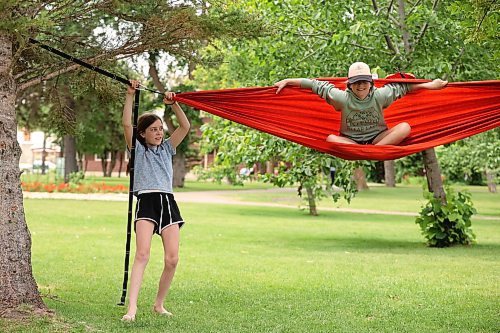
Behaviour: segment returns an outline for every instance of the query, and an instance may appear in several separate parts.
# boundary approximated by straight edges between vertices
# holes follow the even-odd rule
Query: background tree
[[[47,167],[45,163],[46,155],[46,144],[47,138],[55,130],[51,128],[50,111],[50,104],[44,101],[44,94],[43,89],[46,88],[43,84],[26,90],[22,96],[17,100],[17,122],[18,126],[28,133],[34,131],[39,130],[43,132],[44,136],[41,160],[41,174],[45,174]]]
[[[191,57],[195,49],[217,37],[240,38],[259,32],[260,21],[255,20],[249,15],[225,6],[224,1],[218,1],[210,6],[203,12],[198,12],[198,2],[135,2],[103,0],[98,2],[76,1],[36,1],[24,2],[7,0],[0,3],[0,196],[0,306],[3,315],[9,315],[8,309],[14,309],[21,304],[29,304],[36,310],[45,310],[31,271],[31,238],[25,221],[19,167],[20,149],[16,139],[17,130],[15,112],[15,100],[24,90],[78,69],[78,65],[63,61],[28,43],[28,36],[35,37],[88,62],[105,67],[105,60],[119,60],[152,50],[160,50],[177,57]],[[64,101],[61,97],[55,105],[63,109],[74,110],[74,100]],[[64,147],[71,146],[71,140],[65,140]],[[58,90],[64,91],[65,86],[58,86]]]
[[[125,152],[121,119],[123,107],[122,101],[124,94],[123,87],[115,84],[100,84],[93,86],[84,86],[85,78],[89,75],[82,75],[76,82],[81,85],[82,92],[75,102],[75,112],[77,115],[75,123],[76,148],[80,157],[88,154],[97,155],[101,159],[102,171],[104,177],[110,177],[119,157]],[[149,99],[153,98],[150,94],[143,94],[142,99]],[[86,166],[83,166],[82,172]]]
[[[185,105],[184,104],[183,109],[191,124],[191,129],[187,136],[176,149],[176,154],[173,158],[173,168],[174,172],[173,179],[173,187],[184,187],[185,175],[189,172],[187,159],[197,159],[198,152],[192,148],[193,144],[197,137],[193,134],[201,124],[201,120],[199,116],[199,111]],[[168,81],[164,79],[162,81],[158,68],[159,56],[158,52],[149,52],[149,74],[155,88],[162,93],[169,90],[177,92],[193,91],[196,87],[181,83],[186,77],[190,77],[192,69],[191,63],[184,59],[180,61],[176,60],[169,63],[168,69],[167,73],[179,72],[183,72],[187,71],[187,75],[183,73],[182,78],[175,80],[171,80],[171,87],[166,87],[162,82]],[[169,134],[172,134],[177,125],[175,116],[169,107],[162,103],[164,110],[164,114],[163,118]]]
[[[443,165],[444,174],[449,181],[454,182],[462,182],[472,185],[482,185],[486,183],[490,192],[496,193],[496,186],[500,163],[500,131],[498,128],[488,132],[456,142],[440,149],[437,152]]]

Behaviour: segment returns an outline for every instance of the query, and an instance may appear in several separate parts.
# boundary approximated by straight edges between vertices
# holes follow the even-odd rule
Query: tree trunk
[[[395,164],[394,160],[387,160],[389,161],[384,161],[384,171],[385,185],[388,187],[396,187],[395,176]]]
[[[484,173],[486,173],[487,183],[488,189],[490,193],[497,193],[497,190],[495,180],[495,173],[490,170],[488,170]]]
[[[85,173],[86,170],[86,166],[84,167],[83,159],[85,154],[77,152],[77,170],[82,171]]]
[[[118,176],[120,179],[122,170],[124,159],[124,154],[121,150],[119,153],[119,165]]]
[[[184,187],[185,176],[187,172],[186,167],[186,162],[185,153],[181,151],[177,151],[175,156],[174,154],[173,159],[173,187]]]
[[[46,174],[46,145],[47,137],[45,132],[43,132],[43,140],[41,165],[41,174],[44,175]]]
[[[69,182],[69,175],[74,172],[78,171],[76,156],[76,144],[74,136],[65,135],[63,141],[64,139],[64,155],[65,159],[64,160],[65,164],[64,177],[64,182],[67,183]]]
[[[435,198],[439,198],[443,204],[446,204],[446,195],[443,187],[440,169],[436,155],[435,150],[432,148],[426,150],[422,152],[423,156],[426,175],[428,186],[428,190],[433,194]]]
[[[32,273],[31,256],[31,237],[25,219],[20,178],[19,161],[21,150],[17,140],[17,127],[15,114],[16,84],[12,76],[11,68],[13,56],[12,43],[10,36],[4,32],[0,31],[0,310],[0,316],[8,316],[10,312],[23,304],[32,305],[32,311],[47,310],[39,294],[37,285]],[[0,17],[5,19],[3,12]]]
[[[358,191],[370,190],[369,189],[369,188],[366,181],[366,177],[363,169],[361,168],[356,168],[354,171],[353,177],[356,184],[356,187]]]
[[[119,153],[115,150],[112,150],[111,153],[111,159],[108,166],[108,171],[106,176],[108,177],[112,177],[112,173],[116,165],[117,161],[117,153]]]
[[[266,173],[268,174],[272,174],[270,175],[274,174],[274,160],[271,160],[266,162]]]
[[[101,169],[103,174],[103,177],[106,177],[107,171],[108,162],[107,161],[107,151],[103,152],[105,153],[100,154],[101,165]]]
[[[306,190],[308,198],[309,208],[310,215],[317,216],[318,214],[314,196],[312,188],[310,186],[306,186]]]

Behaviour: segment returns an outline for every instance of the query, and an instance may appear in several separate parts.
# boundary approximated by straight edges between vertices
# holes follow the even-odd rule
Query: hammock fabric
[[[443,90],[429,90],[423,89],[411,92],[391,105],[384,113],[387,124],[390,128],[401,122],[408,122],[412,129],[410,136],[397,146],[357,145],[325,142],[329,134],[339,134],[340,122],[340,113],[325,101],[309,90],[295,87],[287,87],[276,95],[276,87],[246,88],[191,92],[178,94],[175,100],[190,106],[253,128],[343,159],[352,160],[392,160],[437,146],[453,142],[498,127],[500,123],[500,81],[490,81],[464,82],[449,83]],[[383,79],[375,80],[375,85],[379,87],[391,82],[422,83],[429,80],[402,79]],[[345,89],[346,78],[322,78],[341,89]]]

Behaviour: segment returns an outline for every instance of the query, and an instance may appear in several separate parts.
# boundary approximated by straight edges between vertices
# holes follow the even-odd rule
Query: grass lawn
[[[166,306],[176,315],[172,318],[159,318],[150,311],[162,265],[161,243],[158,237],[154,239],[151,260],[145,275],[136,323],[126,324],[119,322],[125,309],[116,305],[121,294],[126,215],[126,203],[118,202],[39,200],[25,199],[26,217],[33,237],[33,270],[46,304],[57,313],[54,319],[33,319],[26,327],[0,320],[1,331],[12,332],[184,332],[188,333],[232,332],[499,332],[499,313],[500,225],[498,221],[476,220],[473,225],[479,241],[476,246],[435,249],[425,247],[412,217],[325,212],[315,218],[297,210],[280,208],[198,204],[180,204],[183,216],[187,222],[181,233],[181,259]]]

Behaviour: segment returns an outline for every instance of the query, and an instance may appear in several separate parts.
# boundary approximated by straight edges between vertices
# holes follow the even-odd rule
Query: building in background
[[[43,131],[35,131],[31,132],[24,129],[18,129],[17,138],[19,144],[22,151],[19,164],[20,170],[21,170],[27,173],[41,173],[43,161],[45,162],[45,170],[56,170],[60,164],[61,154],[61,148],[56,141],[57,138],[53,136],[47,136]]]

